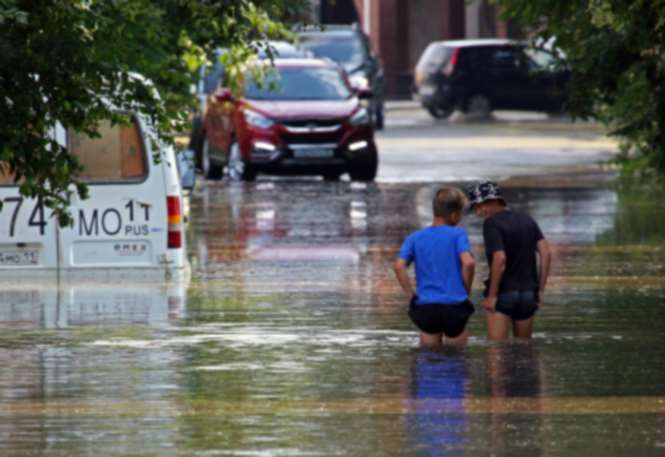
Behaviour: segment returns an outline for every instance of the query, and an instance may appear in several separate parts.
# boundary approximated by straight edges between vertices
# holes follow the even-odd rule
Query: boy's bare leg
[[[433,347],[438,347],[442,345],[443,337],[443,333],[431,334],[419,331],[420,341],[420,346]]]
[[[489,340],[503,340],[508,338],[511,324],[512,321],[510,317],[504,314],[495,311],[495,312],[486,312],[488,335]]]
[[[513,333],[516,338],[531,338],[532,336],[534,324],[534,317],[532,316],[531,318],[523,320],[515,321],[513,323]]]
[[[458,345],[464,345],[467,343],[468,339],[468,334],[466,330],[456,337],[452,338],[453,337],[444,336],[443,342],[447,344]]]

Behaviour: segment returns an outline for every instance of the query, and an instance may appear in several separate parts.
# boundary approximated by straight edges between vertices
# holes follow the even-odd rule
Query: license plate
[[[36,249],[27,249],[25,250],[4,250],[0,251],[0,266],[16,266],[39,265],[39,251]]]
[[[305,149],[294,149],[294,158],[329,158],[334,156],[334,150],[329,148],[309,148]]]
[[[436,90],[435,86],[429,85],[423,85],[419,90],[419,94],[422,96],[430,96],[434,94]]]

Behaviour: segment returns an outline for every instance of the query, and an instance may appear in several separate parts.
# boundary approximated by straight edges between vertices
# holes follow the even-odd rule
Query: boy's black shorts
[[[415,297],[411,302],[409,308],[409,316],[414,324],[422,331],[429,334],[443,333],[447,336],[453,338],[459,336],[464,330],[469,318],[475,310],[473,305],[468,299],[462,303],[452,304],[415,304]]]
[[[500,312],[508,316],[513,320],[517,321],[529,319],[535,314],[538,309],[537,300],[537,295],[536,291],[530,290],[512,290],[499,292],[496,305],[496,311]]]

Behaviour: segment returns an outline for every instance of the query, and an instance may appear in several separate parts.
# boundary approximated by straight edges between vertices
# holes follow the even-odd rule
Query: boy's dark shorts
[[[535,291],[531,290],[512,290],[499,293],[495,310],[510,317],[516,321],[529,319],[535,314],[538,308],[537,301],[537,295]]]
[[[469,318],[475,310],[473,304],[468,300],[461,303],[453,304],[415,304],[415,297],[411,302],[409,308],[409,316],[414,324],[422,331],[429,334],[434,334],[443,333],[448,337],[453,338],[459,336],[464,330]]]

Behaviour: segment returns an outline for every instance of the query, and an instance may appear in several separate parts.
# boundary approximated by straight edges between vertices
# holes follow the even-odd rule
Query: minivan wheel
[[[231,180],[238,181],[253,181],[256,177],[256,173],[246,161],[242,159],[239,145],[237,141],[235,141],[231,144],[228,163],[228,175]]]
[[[201,151],[201,167],[203,176],[207,179],[211,179],[216,180],[221,179],[223,173],[223,169],[219,164],[215,164],[210,154],[210,146],[208,141],[207,136],[204,136]]]
[[[455,109],[452,107],[427,107],[427,109],[431,116],[436,119],[445,119],[449,117]]]
[[[482,94],[477,93],[470,96],[466,101],[464,105],[464,112],[467,114],[480,115],[478,116],[484,117],[489,116],[492,110],[491,103],[488,97]]]
[[[348,171],[350,177],[352,181],[373,181],[376,177],[378,166],[378,155],[376,149],[368,149],[358,154],[351,162]]]
[[[339,181],[341,174],[340,172],[325,172],[323,175],[323,179],[326,181]]]

